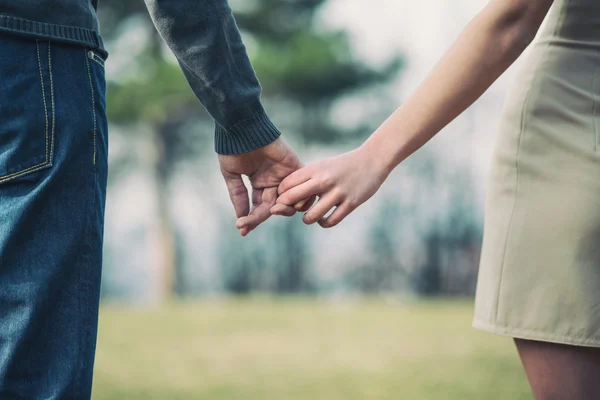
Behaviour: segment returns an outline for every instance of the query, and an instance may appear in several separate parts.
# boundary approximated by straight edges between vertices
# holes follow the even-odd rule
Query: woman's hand
[[[353,151],[312,164],[293,173],[283,180],[279,187],[279,197],[276,205],[271,208],[271,213],[275,215],[290,215],[290,208],[294,206],[300,211],[304,204],[303,200],[319,195],[319,201],[305,214],[303,221],[307,224],[313,224],[317,221],[323,228],[329,228],[338,224],[349,214],[375,194],[387,177],[390,172],[377,156],[376,152],[369,151],[364,146]],[[334,206],[336,210],[326,218],[324,218]]]

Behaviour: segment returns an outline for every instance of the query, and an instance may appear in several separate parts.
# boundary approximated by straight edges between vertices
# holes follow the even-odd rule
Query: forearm
[[[160,34],[176,56],[189,83],[197,97],[216,121],[216,151],[222,154],[240,154],[267,145],[279,136],[279,132],[271,122],[262,107],[260,100],[261,88],[248,57],[237,26],[227,0],[145,0],[153,20]]]
[[[547,0],[533,0],[529,2],[517,0],[495,0],[490,3],[465,29],[451,48],[411,97],[375,132],[363,146],[369,152],[376,154],[375,158],[385,164],[381,166],[389,171],[423,145],[481,96],[502,73],[518,58],[533,39],[553,1]]]

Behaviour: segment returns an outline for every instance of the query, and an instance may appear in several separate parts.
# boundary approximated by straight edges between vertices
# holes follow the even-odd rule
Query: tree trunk
[[[167,163],[165,151],[165,146],[159,129],[155,129],[155,135],[154,139],[155,149],[154,175],[156,195],[156,244],[157,248],[154,249],[157,256],[157,265],[159,272],[160,291],[159,295],[161,300],[164,301],[173,298],[175,294],[175,281],[177,264],[176,253],[176,242],[174,228],[170,210]]]
[[[159,257],[158,264],[160,272],[161,286],[162,288],[161,299],[165,300],[173,298],[175,294],[175,280],[177,264],[175,246],[176,245],[174,231],[168,208],[168,201],[165,199],[166,195],[164,188],[157,193],[157,198],[158,218],[157,225],[158,247],[157,252]],[[157,188],[164,186],[157,182]]]

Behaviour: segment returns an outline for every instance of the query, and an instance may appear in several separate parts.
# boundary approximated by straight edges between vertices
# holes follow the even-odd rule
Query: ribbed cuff
[[[236,155],[249,152],[265,146],[276,140],[281,134],[272,122],[264,110],[260,110],[247,119],[239,122],[232,126],[225,128],[216,123],[215,136],[215,149],[217,153],[227,155]]]

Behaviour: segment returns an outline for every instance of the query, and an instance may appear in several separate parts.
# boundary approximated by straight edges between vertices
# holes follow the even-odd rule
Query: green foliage
[[[340,128],[331,124],[329,116],[332,105],[339,99],[356,91],[394,78],[403,65],[402,58],[397,57],[381,68],[370,67],[355,57],[349,43],[348,35],[343,31],[324,31],[319,28],[314,18],[326,0],[257,0],[251,3],[240,4],[235,16],[241,29],[255,38],[256,47],[252,55],[253,64],[264,88],[264,97],[285,98],[294,108],[302,110],[305,115],[298,120],[296,132],[300,133],[307,142],[333,143],[342,133]],[[146,27],[147,47],[138,57],[136,63],[142,72],[133,79],[110,80],[108,93],[109,117],[113,124],[129,124],[133,122],[142,121],[154,126],[158,124],[168,124],[173,128],[172,120],[183,121],[203,114],[177,65],[166,59],[161,47],[161,39],[152,28],[152,24],[142,2],[104,0],[101,4],[100,14],[104,33],[109,45],[122,36],[128,34],[127,29],[132,21],[137,21]]]
[[[330,121],[330,111],[335,102],[353,93],[380,83],[388,82],[396,76],[403,66],[403,58],[399,56],[393,59],[385,67],[375,68],[356,58],[350,45],[348,34],[344,31],[325,31],[320,28],[315,18],[320,8],[327,1],[321,0],[254,0],[251,6],[239,11],[236,16],[239,26],[254,37],[257,45],[252,57],[253,64],[264,88],[265,97],[274,96],[285,98],[296,109],[300,109],[302,114],[295,130],[301,135],[305,143],[333,144],[342,137],[355,135],[357,132],[345,132]]]
[[[352,55],[346,34],[342,32],[324,33],[305,31],[292,36],[287,44],[283,46],[275,41],[259,40],[260,46],[253,60],[258,74],[263,77],[262,82],[266,94],[277,94],[286,96],[306,106],[313,104],[320,106],[326,105],[352,91],[377,83],[388,81],[402,65],[398,58],[383,70],[374,70],[352,59]]]
[[[102,36],[109,41],[123,34],[122,29],[123,25],[131,18],[141,18],[149,21],[149,15],[147,11],[143,0],[99,0],[99,6],[98,13],[102,29]]]
[[[368,132],[360,126],[347,133],[331,121],[331,109],[337,101],[358,91],[393,79],[403,64],[399,56],[382,68],[373,68],[356,57],[352,50],[347,33],[343,31],[323,31],[315,18],[326,0],[244,0],[235,8],[237,22],[248,40],[256,44],[252,49],[251,58],[264,89],[264,100],[284,99],[269,111],[277,122],[277,114],[293,110],[297,118],[287,128],[301,137],[300,143],[332,144],[343,137]],[[111,52],[127,52],[130,48],[118,49],[117,44],[131,32],[132,26],[143,27],[134,32],[145,36],[137,48],[132,70],[140,72],[108,77],[108,115],[112,124],[124,126],[146,125],[153,148],[152,172],[157,190],[158,217],[163,231],[176,231],[175,224],[170,219],[171,200],[167,192],[177,166],[183,162],[197,163],[207,146],[199,146],[198,124],[212,122],[193,95],[176,63],[165,53],[162,41],[154,29],[142,1],[102,0],[100,14],[104,36]],[[276,260],[269,261],[273,267],[265,271],[263,255],[255,249],[240,250],[237,258],[232,259],[230,254],[223,258],[223,270],[226,289],[239,294],[264,287],[280,292],[293,292],[311,290],[307,242],[296,226],[290,224],[273,228],[275,239],[272,244],[278,255]],[[127,158],[135,155],[133,151],[112,162],[111,182],[125,174],[114,169],[133,165]],[[204,129],[203,135],[209,137],[211,130]],[[165,248],[167,254],[177,254]],[[165,271],[174,269],[165,265]],[[178,260],[172,262],[180,268]]]
[[[328,0],[240,0],[234,3],[239,3],[239,7],[234,7],[237,11],[235,15],[238,25],[243,29],[261,38],[270,40],[279,44],[285,46],[288,41],[299,32],[312,30],[314,25],[314,20],[317,13]]]
[[[111,122],[115,124],[127,124],[142,120],[154,126],[168,122],[170,118],[174,119],[177,111],[188,111],[192,106],[199,109],[200,105],[183,77],[179,66],[162,58],[151,57],[148,50],[138,62],[144,66],[144,77],[140,79],[130,79],[124,82],[110,81],[108,85],[107,106]]]

